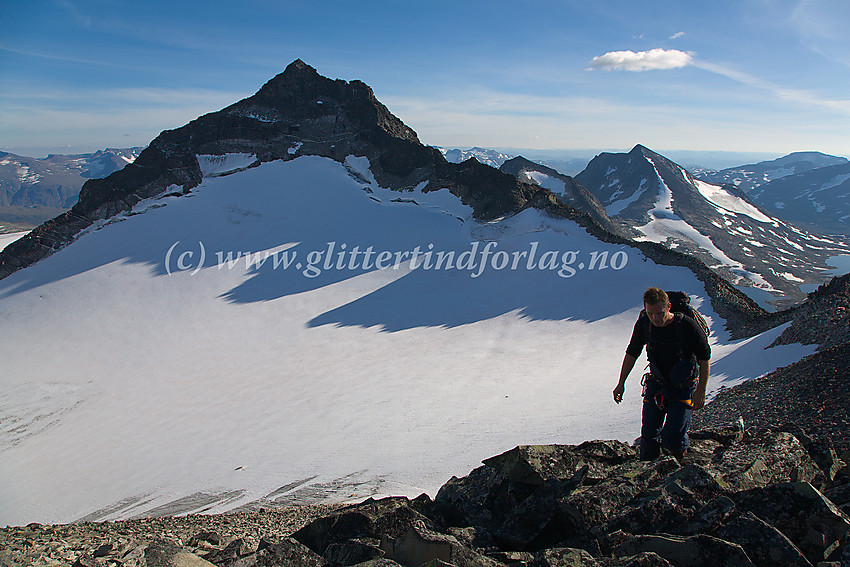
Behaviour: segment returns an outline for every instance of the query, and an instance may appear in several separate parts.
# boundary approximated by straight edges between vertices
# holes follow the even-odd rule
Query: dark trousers
[[[647,391],[643,401],[640,447],[640,460],[651,460],[657,458],[663,448],[677,456],[681,456],[688,447],[689,441],[687,432],[691,421],[693,410],[691,405],[682,400],[690,400],[693,394],[693,388],[682,389],[664,388],[654,384],[648,384]]]

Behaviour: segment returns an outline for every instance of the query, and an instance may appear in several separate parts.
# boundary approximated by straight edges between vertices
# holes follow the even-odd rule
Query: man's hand
[[[706,394],[705,389],[698,387],[692,398],[693,410],[699,410],[703,408],[705,404],[705,400]]]
[[[625,389],[625,382],[629,374],[633,368],[637,359],[627,353],[626,353],[624,357],[620,373],[620,376],[618,384],[613,391],[613,397],[615,402],[619,404],[622,400]]]
[[[619,404],[622,401],[625,388],[623,383],[618,383],[618,384],[613,391],[613,398],[615,402]]]
[[[693,396],[692,401],[694,410],[699,410],[703,408],[705,404],[706,391],[710,372],[710,360],[698,360],[699,374],[699,378],[696,390]]]

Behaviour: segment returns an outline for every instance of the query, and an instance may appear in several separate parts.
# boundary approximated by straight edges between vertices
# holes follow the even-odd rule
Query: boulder
[[[410,526],[417,522],[429,527],[433,522],[412,508],[406,498],[387,498],[380,500],[367,500],[362,503],[346,507],[327,516],[317,518],[294,533],[292,537],[320,555],[324,555],[329,546],[336,544],[345,544],[350,541],[365,538],[372,538],[379,541],[384,537],[397,538],[404,534]]]
[[[807,560],[799,548],[781,532],[751,512],[730,520],[717,530],[714,535],[726,541],[740,545],[745,551],[751,560],[760,567],[811,567],[811,563]]]
[[[834,481],[839,472],[846,466],[846,462],[839,458],[831,441],[827,439],[816,439],[806,446],[808,453],[824,474],[826,482],[830,482]]]
[[[711,439],[725,445],[729,445],[740,442],[743,438],[745,433],[744,419],[740,416],[737,421],[722,426],[705,428],[688,433],[691,440],[700,440]]]
[[[742,442],[719,448],[706,467],[725,491],[733,492],[766,486],[770,484],[793,481],[810,481],[816,476],[818,469],[809,456],[808,452],[796,437],[787,432],[774,432],[767,430],[751,436],[745,436]]]
[[[533,561],[529,565],[529,567],[599,567],[599,563],[585,549],[563,548],[553,548],[541,551],[536,554]]]
[[[382,542],[381,547],[386,557],[406,567],[419,567],[431,560],[440,560],[458,567],[504,567],[500,563],[460,544],[456,538],[419,526],[411,526],[403,537],[395,539],[385,538]]]
[[[582,484],[594,486],[617,472],[617,466],[635,462],[637,455],[634,449],[619,441],[590,441],[577,445],[544,445],[520,446],[484,461],[484,465],[463,478],[454,477],[441,488],[434,500],[434,509],[445,525],[458,527],[477,526],[492,532],[498,530],[511,514],[542,485],[548,481],[563,483],[561,491],[565,493]]]
[[[211,551],[203,556],[204,559],[216,565],[229,565],[239,558],[245,556],[250,555],[252,551],[243,539],[237,538],[224,547],[224,549]]]
[[[344,565],[353,565],[384,557],[384,553],[380,548],[380,543],[378,540],[356,539],[351,539],[342,543],[333,543],[329,545],[323,553],[323,557],[333,564]]]
[[[644,534],[661,532],[674,533],[682,529],[695,513],[721,493],[720,487],[713,477],[700,466],[690,464],[666,476],[661,485],[642,493],[631,501],[608,522],[608,531],[619,529],[635,534]]]
[[[94,550],[92,554],[93,558],[101,558],[110,555],[113,551],[114,545],[106,543],[108,544],[101,544],[98,548]]]
[[[604,480],[592,485],[582,485],[575,489],[566,500],[569,512],[589,527],[604,523],[614,516],[621,507],[645,490],[659,485],[667,475],[679,469],[680,465],[672,456],[664,456],[654,461],[640,461],[635,459],[613,467]]]
[[[292,538],[285,538],[281,541],[259,550],[255,554],[239,560],[232,567],[277,567],[283,565],[290,567],[323,567],[328,565],[328,561],[298,541]]]
[[[726,445],[712,438],[702,438],[696,439],[691,437],[689,445],[684,458],[684,463],[697,464],[701,466],[707,466],[716,453],[721,450]]]
[[[618,557],[628,557],[644,552],[652,552],[663,558],[675,567],[755,567],[745,552],[739,545],[706,535],[700,535],[685,537],[669,535],[638,535],[626,541],[615,549],[614,555]]]
[[[823,492],[826,497],[842,510],[845,514],[850,515],[850,479],[842,479],[842,482],[833,482],[830,487]]]
[[[597,441],[584,442],[578,445],[543,445],[519,446],[502,454],[482,461],[485,465],[497,471],[500,476],[512,482],[523,484],[539,485],[551,478],[566,480],[573,478],[579,470],[586,466],[588,470],[583,476],[591,484],[607,477],[612,467],[636,458],[636,451],[624,443],[617,441]]]
[[[850,530],[850,519],[820,492],[810,484],[805,482],[791,482],[743,491],[731,496],[740,512],[750,512],[768,521],[779,530],[800,549],[809,561],[813,564],[830,559],[838,550],[839,546],[846,541]]]
[[[147,567],[214,567],[213,564],[169,541],[165,540],[154,540],[145,550],[144,555]]]
[[[572,485],[561,481],[553,477],[537,487],[533,493],[513,509],[507,512],[503,522],[493,533],[496,543],[504,549],[515,550],[529,550],[533,551],[565,544],[599,554],[599,544],[582,521],[567,513],[561,506],[560,502],[569,495]]]
[[[492,514],[486,504],[491,487],[499,485],[496,471],[485,465],[472,470],[466,477],[459,478],[454,476],[441,487],[434,499],[434,511],[442,523],[448,526],[459,527],[491,527],[493,522]]]
[[[695,535],[701,533],[711,533],[728,518],[735,512],[735,504],[733,500],[726,496],[719,496],[709,502],[699,510],[695,512],[691,519],[678,531],[684,535]]]

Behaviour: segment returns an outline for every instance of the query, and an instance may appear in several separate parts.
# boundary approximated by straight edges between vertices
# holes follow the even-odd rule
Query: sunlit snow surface
[[[707,183],[694,178],[694,183],[701,194],[717,208],[717,210],[723,214],[743,214],[752,218],[757,221],[777,225],[777,222],[764,214],[758,208],[738,197],[731,194],[722,187],[714,184]]]
[[[2,251],[5,247],[26,235],[29,231],[19,231],[21,232],[4,233],[0,235],[0,251]]]
[[[645,287],[652,285],[689,292],[712,323],[714,350],[712,391],[759,375],[813,351],[799,346],[765,349],[779,331],[731,344],[699,281],[685,268],[657,266],[632,248],[601,243],[571,221],[551,219],[532,209],[494,223],[479,223],[447,190],[398,193],[379,188],[364,158],[350,158],[344,165],[319,157],[301,157],[288,162],[271,162],[231,175],[208,178],[188,196],[144,202],[130,215],[91,231],[60,252],[0,282],[0,524],[72,521],[83,517],[120,519],[144,514],[226,510],[258,501],[271,504],[315,498],[359,499],[372,494],[432,495],[451,475],[465,475],[483,459],[524,443],[571,443],[600,438],[635,439],[639,430],[641,364],[634,370],[621,406],[610,397]],[[416,250],[425,256],[376,269],[379,257],[401,257]],[[489,256],[484,269],[463,264],[461,257],[481,259],[485,249]],[[250,166],[249,155],[225,163]]]

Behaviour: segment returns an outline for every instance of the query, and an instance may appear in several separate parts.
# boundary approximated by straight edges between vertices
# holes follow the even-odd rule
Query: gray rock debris
[[[259,567],[283,565],[290,567],[565,567],[840,566],[850,561],[850,519],[842,508],[850,498],[848,468],[824,438],[813,440],[797,427],[750,431],[735,419],[729,426],[694,432],[692,448],[682,464],[667,455],[651,462],[641,462],[632,448],[618,441],[595,441],[574,445],[521,446],[489,459],[464,478],[451,478],[433,498],[387,498],[331,508],[305,507],[210,516],[142,519],[124,522],[19,527],[0,530],[0,566],[53,565],[148,567]]]

